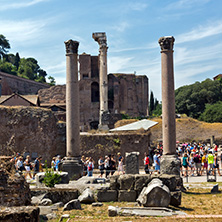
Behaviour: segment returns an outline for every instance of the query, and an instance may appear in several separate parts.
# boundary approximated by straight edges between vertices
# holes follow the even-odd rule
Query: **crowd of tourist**
[[[42,172],[43,170],[44,164],[40,161],[42,161],[42,156],[37,157],[34,161],[31,161],[31,159],[30,155],[22,156],[20,153],[16,153],[16,155],[12,157],[10,161],[14,164],[16,172],[21,171],[19,172],[24,172],[24,175],[27,180],[29,176],[30,179],[35,179],[35,175],[39,172]],[[61,162],[61,157],[58,155],[59,156],[55,157],[52,158],[51,167],[54,171],[58,171],[59,170],[59,166]]]
[[[210,174],[214,175],[217,171],[218,175],[221,176],[220,169],[220,163],[222,160],[221,152],[218,150],[218,146],[214,144],[213,148],[208,145],[197,143],[187,143],[183,144],[179,144],[178,147],[178,155],[181,161],[181,168],[182,176],[195,176],[193,175],[200,176],[206,174]]]
[[[103,176],[107,178],[109,175],[113,175],[116,171],[118,175],[119,174],[123,174],[125,173],[123,167],[123,159],[124,159],[120,152],[119,154],[118,152],[118,161],[116,161],[115,155],[111,154],[104,157],[100,156],[98,162],[98,168],[100,171],[100,173],[99,177],[102,178]],[[93,174],[94,167],[95,161],[91,158],[93,157],[88,157],[82,156],[81,161],[83,162],[84,166],[83,175],[86,176],[84,175],[92,176]]]
[[[221,152],[215,144],[212,148],[208,145],[197,143],[177,143],[176,148],[180,162],[181,174],[183,176],[198,176],[210,174],[215,175],[216,171],[219,176],[221,176],[220,169],[220,162],[222,165],[222,156]],[[97,163],[99,171],[99,178],[105,177],[106,179],[109,175],[118,174],[125,174],[123,166],[124,158],[119,152],[116,156],[112,154],[104,156],[100,156]],[[17,153],[11,160],[14,164],[16,171],[20,171],[24,172],[25,178],[35,179],[35,175],[39,172],[42,172],[44,164],[41,162],[43,157],[39,156],[32,162],[29,155],[25,156],[25,157]],[[161,144],[154,148],[149,150],[149,154],[145,152],[143,162],[144,160],[144,170],[146,174],[156,173],[160,173],[161,165],[161,158],[163,150],[163,146]],[[83,171],[83,176],[93,176],[93,172],[95,167],[95,162],[92,157],[88,157],[82,156],[81,160],[84,168]],[[59,171],[62,160],[60,155],[52,158],[51,165],[51,169],[55,171]]]

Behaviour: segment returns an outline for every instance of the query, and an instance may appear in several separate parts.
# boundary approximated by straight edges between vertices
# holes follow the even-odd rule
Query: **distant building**
[[[0,97],[0,105],[7,106],[38,106],[40,105],[38,97],[38,95],[23,95],[23,96],[16,93],[11,94],[13,95],[4,95]]]
[[[127,74],[116,73],[112,73],[108,75],[108,104],[109,112],[113,115],[115,121],[121,118],[121,113],[127,114],[132,117],[144,116],[148,116],[148,80],[147,76],[143,75]],[[88,54],[84,53],[79,55],[80,75],[79,85],[80,107],[80,125],[83,131],[91,129],[95,129],[98,127],[99,119],[99,61],[98,56],[92,56]],[[58,106],[65,109],[65,85],[58,85],[52,87],[48,89],[43,89],[39,90],[39,98],[41,107],[48,107],[54,105]]]

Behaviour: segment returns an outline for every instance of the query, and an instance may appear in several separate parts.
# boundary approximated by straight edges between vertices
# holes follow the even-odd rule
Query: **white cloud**
[[[180,1],[175,1],[167,6],[166,9],[169,10],[187,9],[197,7],[197,5],[202,5],[207,3],[211,0],[178,0]]]
[[[128,6],[128,7],[130,10],[141,11],[147,8],[148,4],[144,3],[134,2],[132,4],[131,2]]]
[[[108,73],[124,72],[124,70],[128,70],[127,68],[130,66],[131,62],[133,59],[133,57],[108,57]]]
[[[122,22],[119,23],[119,24],[112,27],[110,28],[113,29],[115,31],[120,32],[124,32],[128,27],[129,29],[130,25],[128,22],[124,21]]]
[[[176,43],[181,43],[193,41],[199,40],[208,37],[213,36],[218,34],[222,34],[222,21],[215,21],[210,24],[206,25],[206,23],[204,26],[202,25],[196,28],[189,32],[181,34],[177,36],[176,37]]]
[[[35,5],[39,3],[48,1],[50,0],[38,0],[26,1],[22,1],[20,0],[20,2],[16,1],[16,3],[9,3],[9,2],[8,0],[6,4],[5,5],[2,1],[1,4],[0,11],[3,11],[13,9],[17,9],[22,8],[29,7],[33,5]]]
[[[41,20],[42,21],[33,21],[29,20],[19,21],[0,20],[0,23],[1,31],[6,37],[11,42],[22,43],[23,41],[25,45],[26,44],[28,43],[25,41],[32,40],[38,40],[38,38],[41,34],[46,24],[46,22]]]

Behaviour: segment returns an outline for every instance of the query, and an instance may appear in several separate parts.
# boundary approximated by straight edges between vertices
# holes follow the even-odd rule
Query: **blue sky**
[[[84,52],[94,55],[98,54],[98,45],[92,38],[92,32],[106,32],[108,40],[108,72],[131,73],[135,72],[139,75],[148,75],[150,90],[154,91],[154,96],[161,100],[161,79],[160,48],[158,43],[158,39],[163,36],[173,35],[175,37],[174,54],[174,62],[175,88],[185,85],[211,78],[222,72],[222,0],[111,0],[83,0],[79,1],[69,0],[0,0],[0,33],[6,36],[11,45],[10,53],[14,53],[19,52],[20,57],[33,57],[37,59],[40,65],[47,73],[55,78],[57,84],[65,84],[65,48],[64,41],[71,39],[80,41],[79,54]]]

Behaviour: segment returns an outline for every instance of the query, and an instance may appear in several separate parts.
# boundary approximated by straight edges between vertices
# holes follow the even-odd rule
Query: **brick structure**
[[[114,121],[121,117],[120,113],[125,113],[132,117],[143,116],[148,116],[148,80],[147,76],[143,75],[113,73],[108,75],[108,109],[110,113],[114,115]],[[84,53],[79,55],[80,75],[79,84],[80,118],[80,126],[83,131],[91,129],[97,129],[99,122],[100,99],[99,80],[99,61],[98,56],[92,56],[89,54]],[[49,107],[49,105],[57,105],[61,107],[65,108],[65,85],[57,85],[59,86],[54,86],[49,89],[43,89],[39,90],[40,106],[45,107]]]
[[[40,83],[35,81],[26,79],[21,77],[15,76],[11,74],[3,73],[5,72],[0,72],[0,96],[3,95],[10,95],[15,92],[22,95],[37,94],[39,89],[43,89],[48,88],[51,86],[49,85],[44,83]]]

